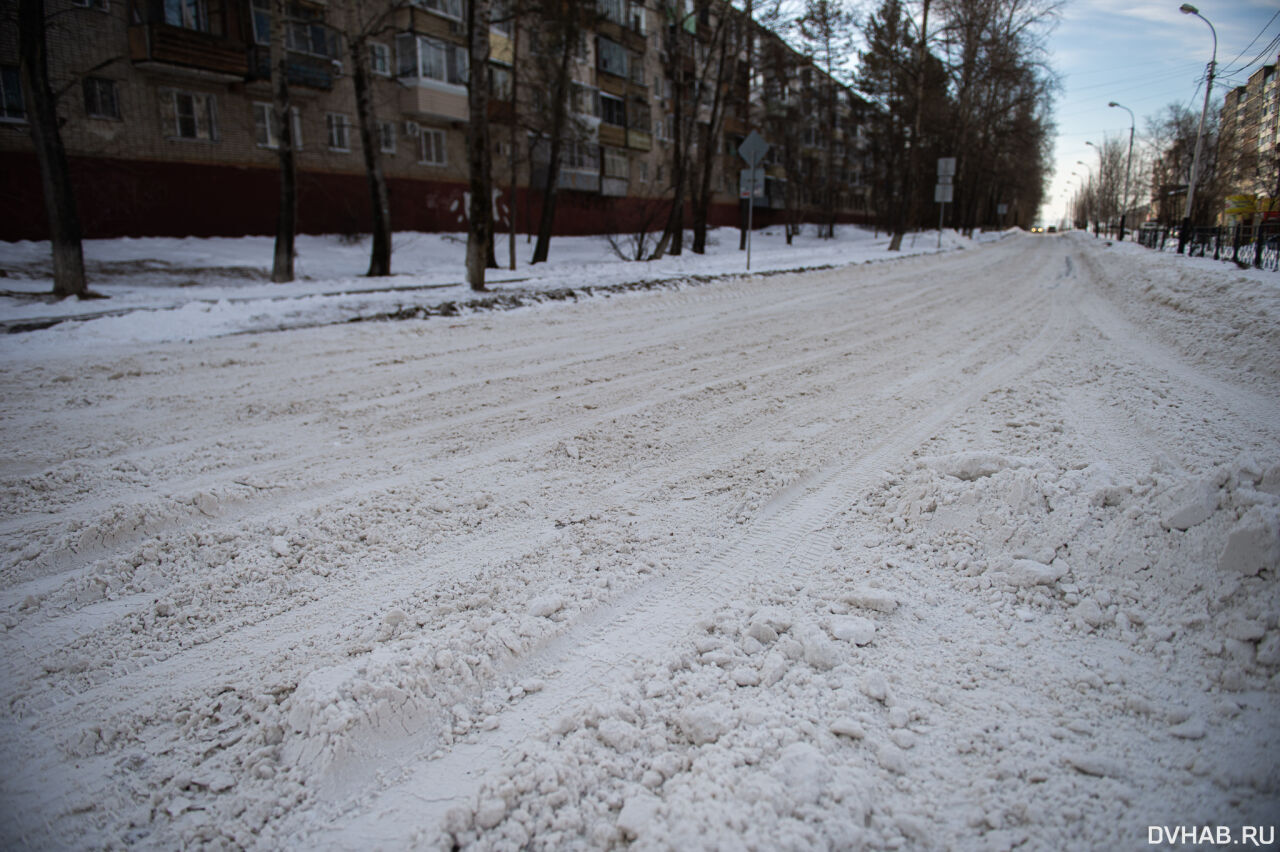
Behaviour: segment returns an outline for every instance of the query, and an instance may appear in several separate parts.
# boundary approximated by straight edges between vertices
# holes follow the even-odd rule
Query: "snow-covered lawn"
[[[335,236],[299,236],[294,283],[271,284],[272,238],[152,238],[86,241],[84,250],[91,289],[110,299],[51,303],[46,299],[20,297],[52,291],[48,243],[0,243],[0,323],[4,329],[43,324],[65,317],[96,318],[91,324],[66,327],[51,336],[22,339],[30,347],[71,338],[78,342],[159,342],[326,324],[383,315],[419,306],[431,308],[447,303],[462,305],[477,298],[507,297],[530,303],[564,288],[619,288],[623,285],[745,273],[746,253],[739,250],[739,232],[724,228],[710,233],[706,254],[688,252],[653,262],[640,263],[623,261],[605,237],[558,237],[552,240],[549,262],[530,266],[534,246],[523,235],[517,239],[517,269],[488,270],[487,283],[493,294],[475,294],[464,285],[465,234],[398,233],[394,236],[393,276],[368,279],[369,239],[354,243]],[[781,228],[757,231],[751,246],[751,272],[809,269],[887,259],[888,236],[858,227],[840,227],[834,240],[818,239],[810,225],[788,246]],[[970,240],[950,231],[906,237],[902,255],[948,251],[1000,239],[1005,233],[981,234]],[[496,255],[505,268],[509,254],[506,235],[500,235]]]
[[[742,261],[734,246],[659,268],[576,255],[516,285],[528,292],[682,276],[668,287],[401,322],[321,323],[467,297],[463,287],[358,295],[363,252],[320,240],[299,249],[309,280],[278,291],[262,280],[269,242],[123,241],[90,247],[93,264],[120,263],[106,307],[140,310],[0,338],[3,433],[0,616],[3,620],[0,833],[6,847],[141,847],[591,849],[1098,849],[1147,848],[1152,827],[1260,827],[1263,839],[1280,821],[1280,279],[1074,235],[947,242],[953,250],[885,261],[882,243],[851,229],[839,241],[786,249],[758,239],[752,268],[833,266],[809,273],[714,278]],[[461,247],[427,236],[420,258],[403,245],[397,268],[433,269],[405,283],[447,283],[460,267]],[[5,298],[0,319],[16,321],[76,308]],[[0,267],[38,271],[39,246],[0,249]],[[250,267],[236,285],[216,267]]]

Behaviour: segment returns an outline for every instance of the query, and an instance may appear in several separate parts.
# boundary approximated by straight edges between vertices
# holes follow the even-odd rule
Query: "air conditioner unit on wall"
[[[420,136],[421,128],[418,123],[411,121],[406,121],[404,124],[404,131],[407,136],[414,137]]]
[[[333,74],[338,77],[342,77],[344,68],[342,61],[335,59],[332,62]]]

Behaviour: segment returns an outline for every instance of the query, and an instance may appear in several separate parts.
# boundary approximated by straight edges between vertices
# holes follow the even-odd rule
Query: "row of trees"
[[[662,22],[660,57],[667,90],[658,102],[669,143],[660,177],[664,190],[652,245],[641,240],[635,256],[645,260],[683,252],[686,207],[692,212],[693,252],[704,252],[715,178],[736,172],[737,165],[723,129],[731,114],[762,130],[773,144],[772,161],[784,167],[783,201],[790,239],[805,212],[819,211],[824,235],[833,235],[837,212],[854,202],[855,186],[869,185],[880,223],[895,234],[894,249],[908,229],[928,224],[933,212],[931,168],[934,157],[957,156],[955,223],[967,229],[993,221],[998,203],[1014,207],[1014,221],[1027,220],[1039,205],[1046,170],[1052,79],[1043,63],[1043,39],[1056,13],[1055,0],[885,0],[863,21],[839,0],[740,0],[646,0]],[[469,66],[467,281],[474,290],[485,289],[485,269],[497,267],[492,193],[499,180],[514,190],[522,175],[542,199],[533,263],[548,259],[563,152],[589,138],[592,130],[582,119],[571,69],[589,34],[626,5],[565,0],[469,0],[464,27]],[[48,82],[43,0],[19,0],[23,30],[22,78],[50,210],[57,295],[87,295],[74,202],[57,132],[56,101]],[[378,97],[368,61],[372,43],[390,41],[399,0],[342,3],[331,21],[349,61],[372,214],[369,276],[390,275],[392,223],[378,139]],[[280,200],[272,280],[292,281],[297,211],[297,170],[285,34],[289,0],[271,0],[270,72],[280,174]],[[500,92],[490,79],[490,27],[510,33],[512,54]],[[494,163],[494,140],[505,138],[505,162]],[[509,264],[515,268],[515,215],[509,232]]]
[[[859,90],[881,107],[869,116],[875,168],[877,211],[883,226],[894,234],[893,249],[907,230],[927,225],[933,214],[933,165],[937,158],[957,157],[958,169],[953,181],[956,206],[953,222],[967,233],[980,225],[998,223],[1001,204],[1011,212],[1007,223],[1029,224],[1042,202],[1051,148],[1051,98],[1057,84],[1045,60],[1045,39],[1057,18],[1057,0],[922,0],[918,9],[901,0],[883,0],[864,26],[866,42],[854,80]]]
[[[1145,118],[1144,131],[1136,136],[1131,161],[1127,136],[1104,136],[1102,143],[1093,147],[1097,162],[1082,163],[1079,185],[1070,205],[1070,216],[1075,227],[1101,230],[1119,222],[1123,214],[1128,224],[1151,219],[1171,227],[1183,219],[1187,186],[1190,180],[1200,113],[1176,102],[1158,113]],[[1192,221],[1207,222],[1216,218],[1227,189],[1223,164],[1219,158],[1219,137],[1218,110],[1214,109],[1207,115],[1192,217]]]
[[[1199,111],[1174,102],[1158,113],[1145,118],[1143,131],[1136,136],[1130,163],[1128,138],[1106,136],[1095,149],[1097,160],[1079,173],[1081,181],[1070,206],[1070,215],[1075,227],[1093,226],[1096,232],[1118,223],[1123,214],[1127,222],[1153,221],[1172,228],[1183,220],[1200,122]],[[1214,224],[1231,205],[1228,200],[1233,195],[1280,199],[1280,157],[1259,148],[1253,135],[1223,123],[1221,104],[1213,104],[1207,113],[1190,221],[1200,224]]]

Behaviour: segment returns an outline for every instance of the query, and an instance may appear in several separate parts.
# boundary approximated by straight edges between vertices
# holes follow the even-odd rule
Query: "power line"
[[[1227,65],[1229,66],[1239,60],[1264,34],[1271,25],[1280,15],[1279,9],[1261,29],[1251,42],[1233,59]],[[1236,73],[1236,71],[1246,69],[1230,69],[1224,72],[1226,74]],[[1271,48],[1269,46],[1263,53],[1269,52]],[[1244,68],[1251,67],[1252,63]]]

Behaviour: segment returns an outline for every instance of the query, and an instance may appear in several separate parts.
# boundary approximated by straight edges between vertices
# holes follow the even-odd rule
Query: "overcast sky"
[[[1058,128],[1054,154],[1056,169],[1042,216],[1045,224],[1056,224],[1066,211],[1071,191],[1082,183],[1071,172],[1085,173],[1084,161],[1096,174],[1099,156],[1085,141],[1101,144],[1105,136],[1128,138],[1131,119],[1125,110],[1107,107],[1110,100],[1123,104],[1135,113],[1139,147],[1147,118],[1161,112],[1170,103],[1178,102],[1199,112],[1204,100],[1203,78],[1214,47],[1210,28],[1199,18],[1179,12],[1180,0],[1068,0],[1049,42],[1050,62],[1062,78],[1063,88],[1054,110]],[[1280,49],[1280,5],[1274,0],[1210,0],[1194,4],[1216,29],[1218,67],[1213,96],[1218,100],[1262,65],[1275,63]]]

